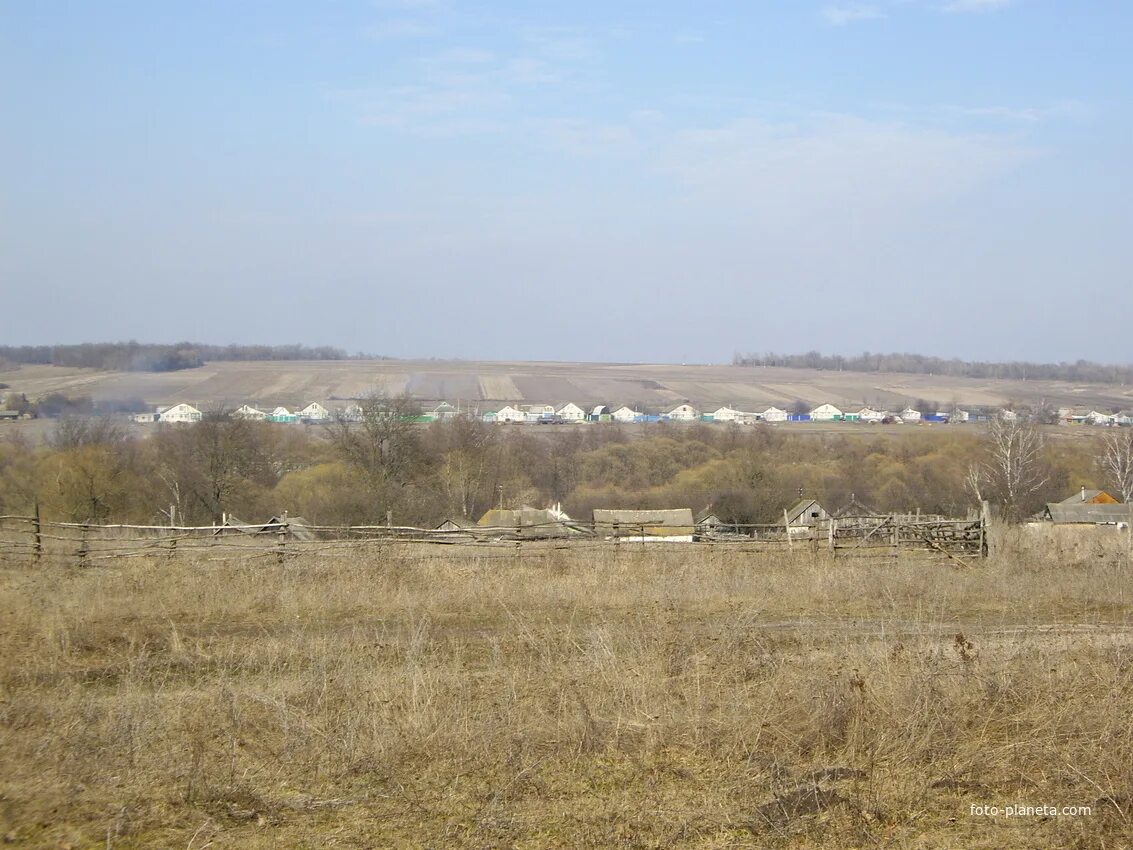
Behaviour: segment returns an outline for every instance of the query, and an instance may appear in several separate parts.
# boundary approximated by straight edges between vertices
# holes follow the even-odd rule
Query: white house
[[[877,410],[867,406],[857,411],[857,417],[859,421],[870,423],[880,423],[885,417],[885,412]]]
[[[190,405],[185,403],[181,403],[161,411],[158,416],[158,421],[164,422],[187,423],[200,422],[202,418],[201,411]]]
[[[757,421],[761,418],[759,414],[737,410],[727,406],[718,409],[711,414],[713,421],[718,422],[733,422],[743,424],[749,424]]]
[[[1114,420],[1114,424],[1122,426],[1128,426],[1133,425],[1133,413],[1124,411],[1123,412],[1116,414]]]
[[[787,421],[788,417],[787,411],[773,406],[770,407],[762,413],[762,419],[767,422],[783,422]]]
[[[141,424],[148,424],[159,420],[159,413],[149,412],[146,413],[140,413],[134,414],[131,418],[133,422]]]
[[[948,414],[948,422],[968,422],[970,418],[970,414],[969,411],[961,409],[953,409]]]
[[[822,404],[812,410],[810,414],[812,421],[829,421],[842,420],[844,416],[843,412],[832,404]]]
[[[496,412],[495,419],[496,423],[521,422],[527,421],[527,415],[525,411],[511,405],[507,405]]]
[[[554,411],[557,418],[568,421],[583,421],[585,418],[585,411],[580,407],[572,402],[567,402]]]
[[[537,422],[542,419],[552,419],[555,415],[555,409],[553,405],[547,404],[531,404],[522,406],[526,416],[526,421],[531,422]]]
[[[264,420],[268,418],[268,414],[245,403],[244,405],[232,412],[232,417],[234,418],[258,421]]]
[[[920,422],[922,418],[921,412],[910,407],[906,407],[899,415],[900,419],[905,423],[911,423]]]
[[[1014,422],[1018,420],[1019,414],[1013,410],[1004,408],[1000,410],[998,414],[999,418],[1006,422]]]
[[[635,411],[629,407],[624,405],[612,413],[612,417],[615,421],[625,423],[632,423],[638,417],[643,415],[641,412]]]
[[[1108,414],[1093,410],[1086,416],[1086,423],[1094,425],[1103,425],[1110,426],[1116,424],[1117,415]]]
[[[434,421],[446,421],[456,417],[458,414],[458,409],[446,401],[441,401],[438,405],[428,412],[427,416]]]
[[[316,402],[312,402],[296,414],[302,419],[312,421],[326,421],[331,418],[328,410],[323,406]]]
[[[684,403],[670,410],[667,415],[670,420],[679,421],[697,421],[700,417],[700,411],[688,403]]]
[[[282,406],[278,406],[278,407],[274,409],[270,415],[273,416],[281,416],[288,417],[294,415],[287,408]]]

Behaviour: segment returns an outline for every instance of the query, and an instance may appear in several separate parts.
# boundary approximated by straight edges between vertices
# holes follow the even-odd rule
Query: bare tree
[[[1121,495],[1122,501],[1126,503],[1133,501],[1133,429],[1123,429],[1113,428],[1103,437],[1102,450],[1098,462],[1108,481]]]
[[[419,470],[423,461],[418,429],[415,423],[420,415],[420,406],[408,394],[391,398],[375,392],[359,402],[356,415],[350,417],[340,414],[326,427],[329,439],[342,460],[362,474],[377,518],[384,511],[398,507],[404,495],[404,489]]]
[[[156,478],[164,484],[163,495],[173,507],[173,512],[182,521],[220,521],[224,513],[246,506],[252,494],[259,488],[270,489],[279,479],[273,467],[268,427],[263,424],[232,417],[224,413],[212,413],[190,427],[169,429],[154,435],[153,444],[157,459]]]
[[[1049,478],[1043,456],[1044,442],[1042,432],[1034,425],[1017,418],[999,416],[992,420],[988,432],[988,458],[979,472],[971,471],[967,477],[969,487],[978,493],[983,489],[980,485],[986,482],[987,489],[994,493],[1006,519],[1016,521],[1026,512],[1029,502],[1046,484]]]

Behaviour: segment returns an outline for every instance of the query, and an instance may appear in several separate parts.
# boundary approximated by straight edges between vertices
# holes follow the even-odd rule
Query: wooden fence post
[[[282,566],[285,561],[285,554],[286,532],[287,527],[285,517],[280,523],[277,532],[277,563]]]
[[[89,566],[88,559],[89,552],[88,547],[88,540],[89,522],[83,522],[81,529],[80,544],[78,554],[79,567],[85,567]]]
[[[980,516],[980,557],[988,557],[990,550],[988,529],[990,516],[990,504],[985,500],[981,501]]]
[[[34,504],[33,532],[34,538],[34,558],[37,565],[40,561],[43,554],[42,529],[41,521],[40,504],[37,497]]]
[[[891,516],[892,525],[891,534],[891,540],[892,556],[899,559],[900,553],[900,523],[896,514]]]
[[[835,543],[836,539],[836,519],[830,518],[828,526],[828,547],[831,554],[834,555],[836,551],[836,547]]]

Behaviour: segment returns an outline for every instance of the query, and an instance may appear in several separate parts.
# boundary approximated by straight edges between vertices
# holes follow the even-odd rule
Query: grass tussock
[[[98,567],[3,565],[0,575],[0,825],[9,844],[39,847],[704,847],[1117,847],[1133,829],[1133,632],[1127,562],[1118,550],[1076,559],[1010,546],[972,570],[909,559],[829,559],[810,553],[753,554],[715,548],[626,546],[618,551],[528,548],[521,557],[471,549],[363,548],[334,557],[129,559]],[[972,817],[970,805],[1091,805],[1090,816],[1034,818]]]

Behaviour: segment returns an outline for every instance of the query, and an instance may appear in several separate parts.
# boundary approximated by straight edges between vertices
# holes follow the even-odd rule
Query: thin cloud
[[[949,13],[975,13],[995,11],[1014,4],[1015,0],[952,0],[939,8],[943,11]]]
[[[839,27],[862,21],[884,19],[887,15],[876,5],[850,4],[849,5],[825,6],[820,11],[820,15],[824,22],[830,26]]]
[[[697,195],[723,206],[777,211],[788,218],[802,220],[815,211],[852,208],[896,211],[964,194],[989,178],[1033,158],[1035,152],[1009,137],[968,132],[953,132],[839,115],[820,115],[790,123],[774,123],[748,119],[718,126],[679,130],[666,146],[661,167]]]

